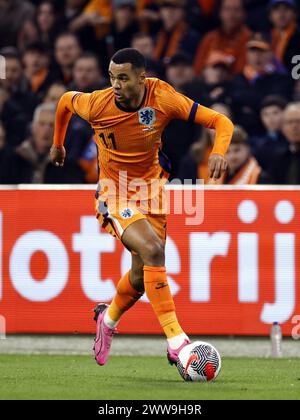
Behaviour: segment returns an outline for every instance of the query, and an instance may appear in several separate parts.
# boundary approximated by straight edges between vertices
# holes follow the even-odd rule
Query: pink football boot
[[[172,350],[168,344],[167,351],[167,356],[168,360],[171,365],[176,364],[177,364],[178,358],[178,356],[183,347],[184,347],[189,344],[190,344],[190,341],[186,339],[185,339],[183,344],[178,348],[174,350],[173,348]]]
[[[96,334],[94,346],[93,348],[96,362],[100,365],[104,365],[107,361],[109,355],[111,344],[113,337],[116,332],[116,328],[110,328],[104,324],[104,315],[107,310],[108,306],[107,304],[98,304],[94,310],[95,314],[94,319],[96,322]]]

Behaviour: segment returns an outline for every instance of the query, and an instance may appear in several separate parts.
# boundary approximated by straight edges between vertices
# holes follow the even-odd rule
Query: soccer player
[[[163,185],[152,189],[152,185],[166,177],[165,156],[160,152],[162,132],[171,119],[179,119],[195,122],[216,130],[215,142],[209,161],[209,172],[212,179],[219,179],[228,166],[224,157],[233,134],[233,124],[227,117],[202,106],[177,92],[167,83],[159,79],[145,77],[145,57],[135,49],[127,48],[114,53],[109,65],[110,88],[89,93],[67,92],[61,98],[57,107],[54,140],[50,153],[51,161],[58,166],[63,166],[66,154],[63,145],[68,123],[73,113],[87,120],[95,131],[95,141],[98,148],[99,182],[96,194],[96,215],[102,227],[121,241],[132,254],[132,267],[118,282],[116,294],[110,305],[100,304],[95,308],[96,334],[94,349],[96,362],[103,366],[107,361],[113,336],[116,331],[116,327],[123,313],[131,308],[145,291],[160,324],[167,338],[167,356],[171,364],[176,363],[181,349],[190,342],[177,320],[174,303],[167,280],[165,264],[166,213],[160,201]],[[136,189],[124,187],[133,184],[144,190],[139,200],[132,200]]]

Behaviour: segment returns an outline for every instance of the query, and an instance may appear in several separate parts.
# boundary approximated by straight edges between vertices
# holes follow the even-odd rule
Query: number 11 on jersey
[[[100,133],[99,136],[103,143],[107,149],[111,149],[116,150],[116,142],[115,138],[114,133],[111,133],[107,136],[107,140],[105,137],[104,133]],[[108,141],[109,139],[110,141],[110,142]]]

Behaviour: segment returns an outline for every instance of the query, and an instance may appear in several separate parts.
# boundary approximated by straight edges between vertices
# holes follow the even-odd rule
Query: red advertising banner
[[[285,189],[240,189],[220,190],[212,188],[204,191],[204,210],[202,223],[187,223],[186,215],[174,214],[172,202],[176,191],[171,191],[171,204],[168,219],[168,236],[166,248],[166,267],[180,322],[188,334],[217,334],[262,335],[269,334],[271,322],[280,322],[284,335],[291,335],[300,311],[300,191]],[[93,308],[96,302],[111,302],[118,280],[130,267],[131,256],[121,243],[100,228],[94,213],[94,192],[90,190],[70,189],[13,189],[0,191],[0,315],[5,318],[7,333],[94,333]],[[144,296],[123,318],[119,325],[119,332],[143,334],[162,333],[148,300]]]

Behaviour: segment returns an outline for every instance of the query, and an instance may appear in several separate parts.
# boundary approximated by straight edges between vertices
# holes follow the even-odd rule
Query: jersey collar
[[[135,108],[127,108],[123,107],[115,98],[115,105],[122,111],[126,112],[130,112],[130,113],[138,111],[144,104],[146,99],[147,93],[147,88],[145,85],[145,89],[144,93],[143,98],[139,106]]]

